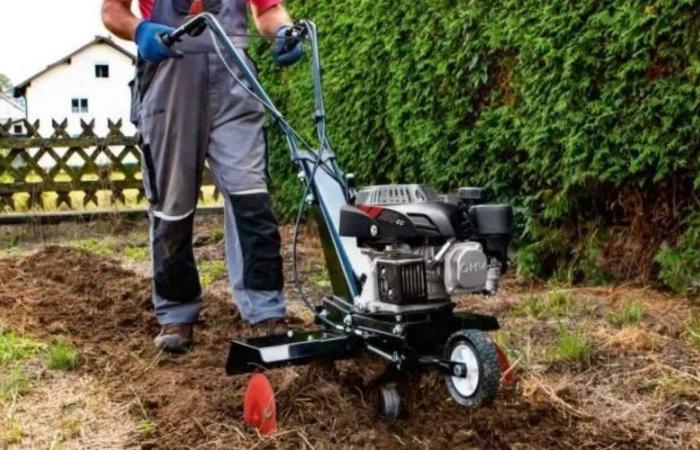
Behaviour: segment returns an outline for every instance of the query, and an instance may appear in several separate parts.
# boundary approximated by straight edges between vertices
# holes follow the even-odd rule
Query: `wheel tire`
[[[388,420],[397,420],[401,413],[401,399],[396,384],[389,384],[381,387],[379,394],[379,409],[382,416],[383,417]]]
[[[499,390],[502,374],[498,356],[498,351],[495,345],[483,332],[476,330],[463,330],[453,334],[448,340],[444,350],[443,357],[448,360],[458,360],[455,355],[464,354],[478,370],[476,382],[472,377],[468,383],[462,383],[460,378],[445,375],[446,386],[451,396],[457,403],[466,408],[474,408],[491,403],[495,398]]]

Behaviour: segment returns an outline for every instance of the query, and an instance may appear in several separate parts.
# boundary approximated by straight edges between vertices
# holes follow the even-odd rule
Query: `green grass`
[[[533,317],[539,320],[544,320],[554,318],[562,318],[571,314],[574,309],[574,301],[570,293],[559,291],[553,291],[543,297],[535,296],[526,297],[524,301],[515,308],[514,313],[519,316],[524,316]]]
[[[202,286],[206,288],[210,286],[216,281],[224,277],[226,273],[226,263],[222,260],[207,260],[199,262],[198,266]]]
[[[46,347],[45,345],[33,340],[21,337],[11,332],[0,331],[0,365],[6,366],[12,364],[28,359],[36,355]]]
[[[219,242],[224,240],[225,236],[225,231],[223,227],[213,227],[209,232],[209,239],[213,242]]]
[[[75,348],[68,343],[62,340],[60,340],[48,346],[44,356],[46,364],[49,368],[53,370],[68,371],[73,370],[76,366],[79,353]]]
[[[128,247],[124,250],[123,255],[124,258],[129,261],[134,262],[147,261],[150,257],[150,249],[146,246],[135,246],[133,247]]]
[[[331,282],[327,273],[323,268],[311,274],[308,279],[312,284],[318,288],[323,289],[327,289],[331,287]]]
[[[36,356],[47,347],[44,344],[27,338],[22,337],[14,333],[0,330],[0,404],[11,401],[19,396],[23,395],[29,387],[29,381],[23,371],[21,363]]]
[[[560,333],[555,351],[556,359],[566,361],[576,361],[586,359],[591,353],[592,347],[584,335],[577,331],[571,332],[563,326],[560,329]]]
[[[40,357],[48,368],[54,370],[72,370],[76,365],[79,352],[65,341],[60,340],[48,345],[31,339],[20,336],[15,333],[0,330],[0,404],[6,403],[24,394],[30,386],[30,382],[25,373],[26,362]]]
[[[615,326],[620,327],[635,325],[641,322],[645,314],[645,309],[643,303],[639,300],[631,303],[626,302],[616,311],[609,314],[606,318],[608,322]]]
[[[75,241],[69,244],[70,247],[96,254],[100,256],[109,256],[114,254],[114,247],[115,243],[112,239],[103,238],[99,239],[95,238],[89,238],[83,240]]]
[[[153,421],[146,419],[139,421],[137,428],[139,433],[143,438],[147,438],[153,435],[157,429],[157,425]]]

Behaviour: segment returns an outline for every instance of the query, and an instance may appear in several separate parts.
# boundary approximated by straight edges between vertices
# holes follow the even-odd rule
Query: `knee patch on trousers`
[[[154,282],[156,293],[166,300],[178,303],[187,303],[197,300],[201,295],[201,287],[192,248],[192,238],[194,218],[194,213],[186,218],[176,221],[167,221],[153,216],[153,240]]]
[[[279,233],[277,220],[273,212],[271,199],[269,193],[256,193],[258,194],[230,195],[232,204],[243,258],[244,287],[247,289],[263,291],[277,291],[282,290],[284,284],[283,273],[283,263],[281,255],[281,238]]]

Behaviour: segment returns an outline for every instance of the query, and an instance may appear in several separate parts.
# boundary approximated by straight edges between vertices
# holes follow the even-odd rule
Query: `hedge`
[[[698,245],[700,169],[700,1],[678,0],[648,1],[479,0],[414,2],[379,0],[347,0],[343,1],[288,0],[293,16],[310,18],[319,25],[330,134],[343,168],[354,173],[361,184],[392,182],[425,182],[445,191],[464,185],[486,186],[494,201],[510,201],[516,206],[519,225],[518,261],[521,274],[565,276],[574,281],[605,281],[611,279],[685,279],[687,283],[666,283],[684,292],[700,279],[698,252],[686,247]],[[262,66],[263,79],[281,108],[312,137],[308,66],[281,70],[271,65],[266,43],[259,42],[253,52]],[[271,141],[271,167],[279,212],[287,217],[295,207],[299,191],[283,142],[276,135]],[[684,267],[677,259],[687,257],[696,259]]]

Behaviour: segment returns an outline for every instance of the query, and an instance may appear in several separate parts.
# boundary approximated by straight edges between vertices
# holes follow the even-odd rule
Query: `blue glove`
[[[295,63],[302,57],[304,50],[303,44],[300,39],[291,37],[292,26],[283,26],[278,29],[272,48],[273,58],[276,63],[281,66],[288,66]]]
[[[162,42],[161,35],[165,33],[170,33],[175,30],[171,27],[145,20],[139,24],[135,32],[135,39],[140,55],[146,60],[154,64],[173,57],[177,56],[177,53],[169,48]]]

